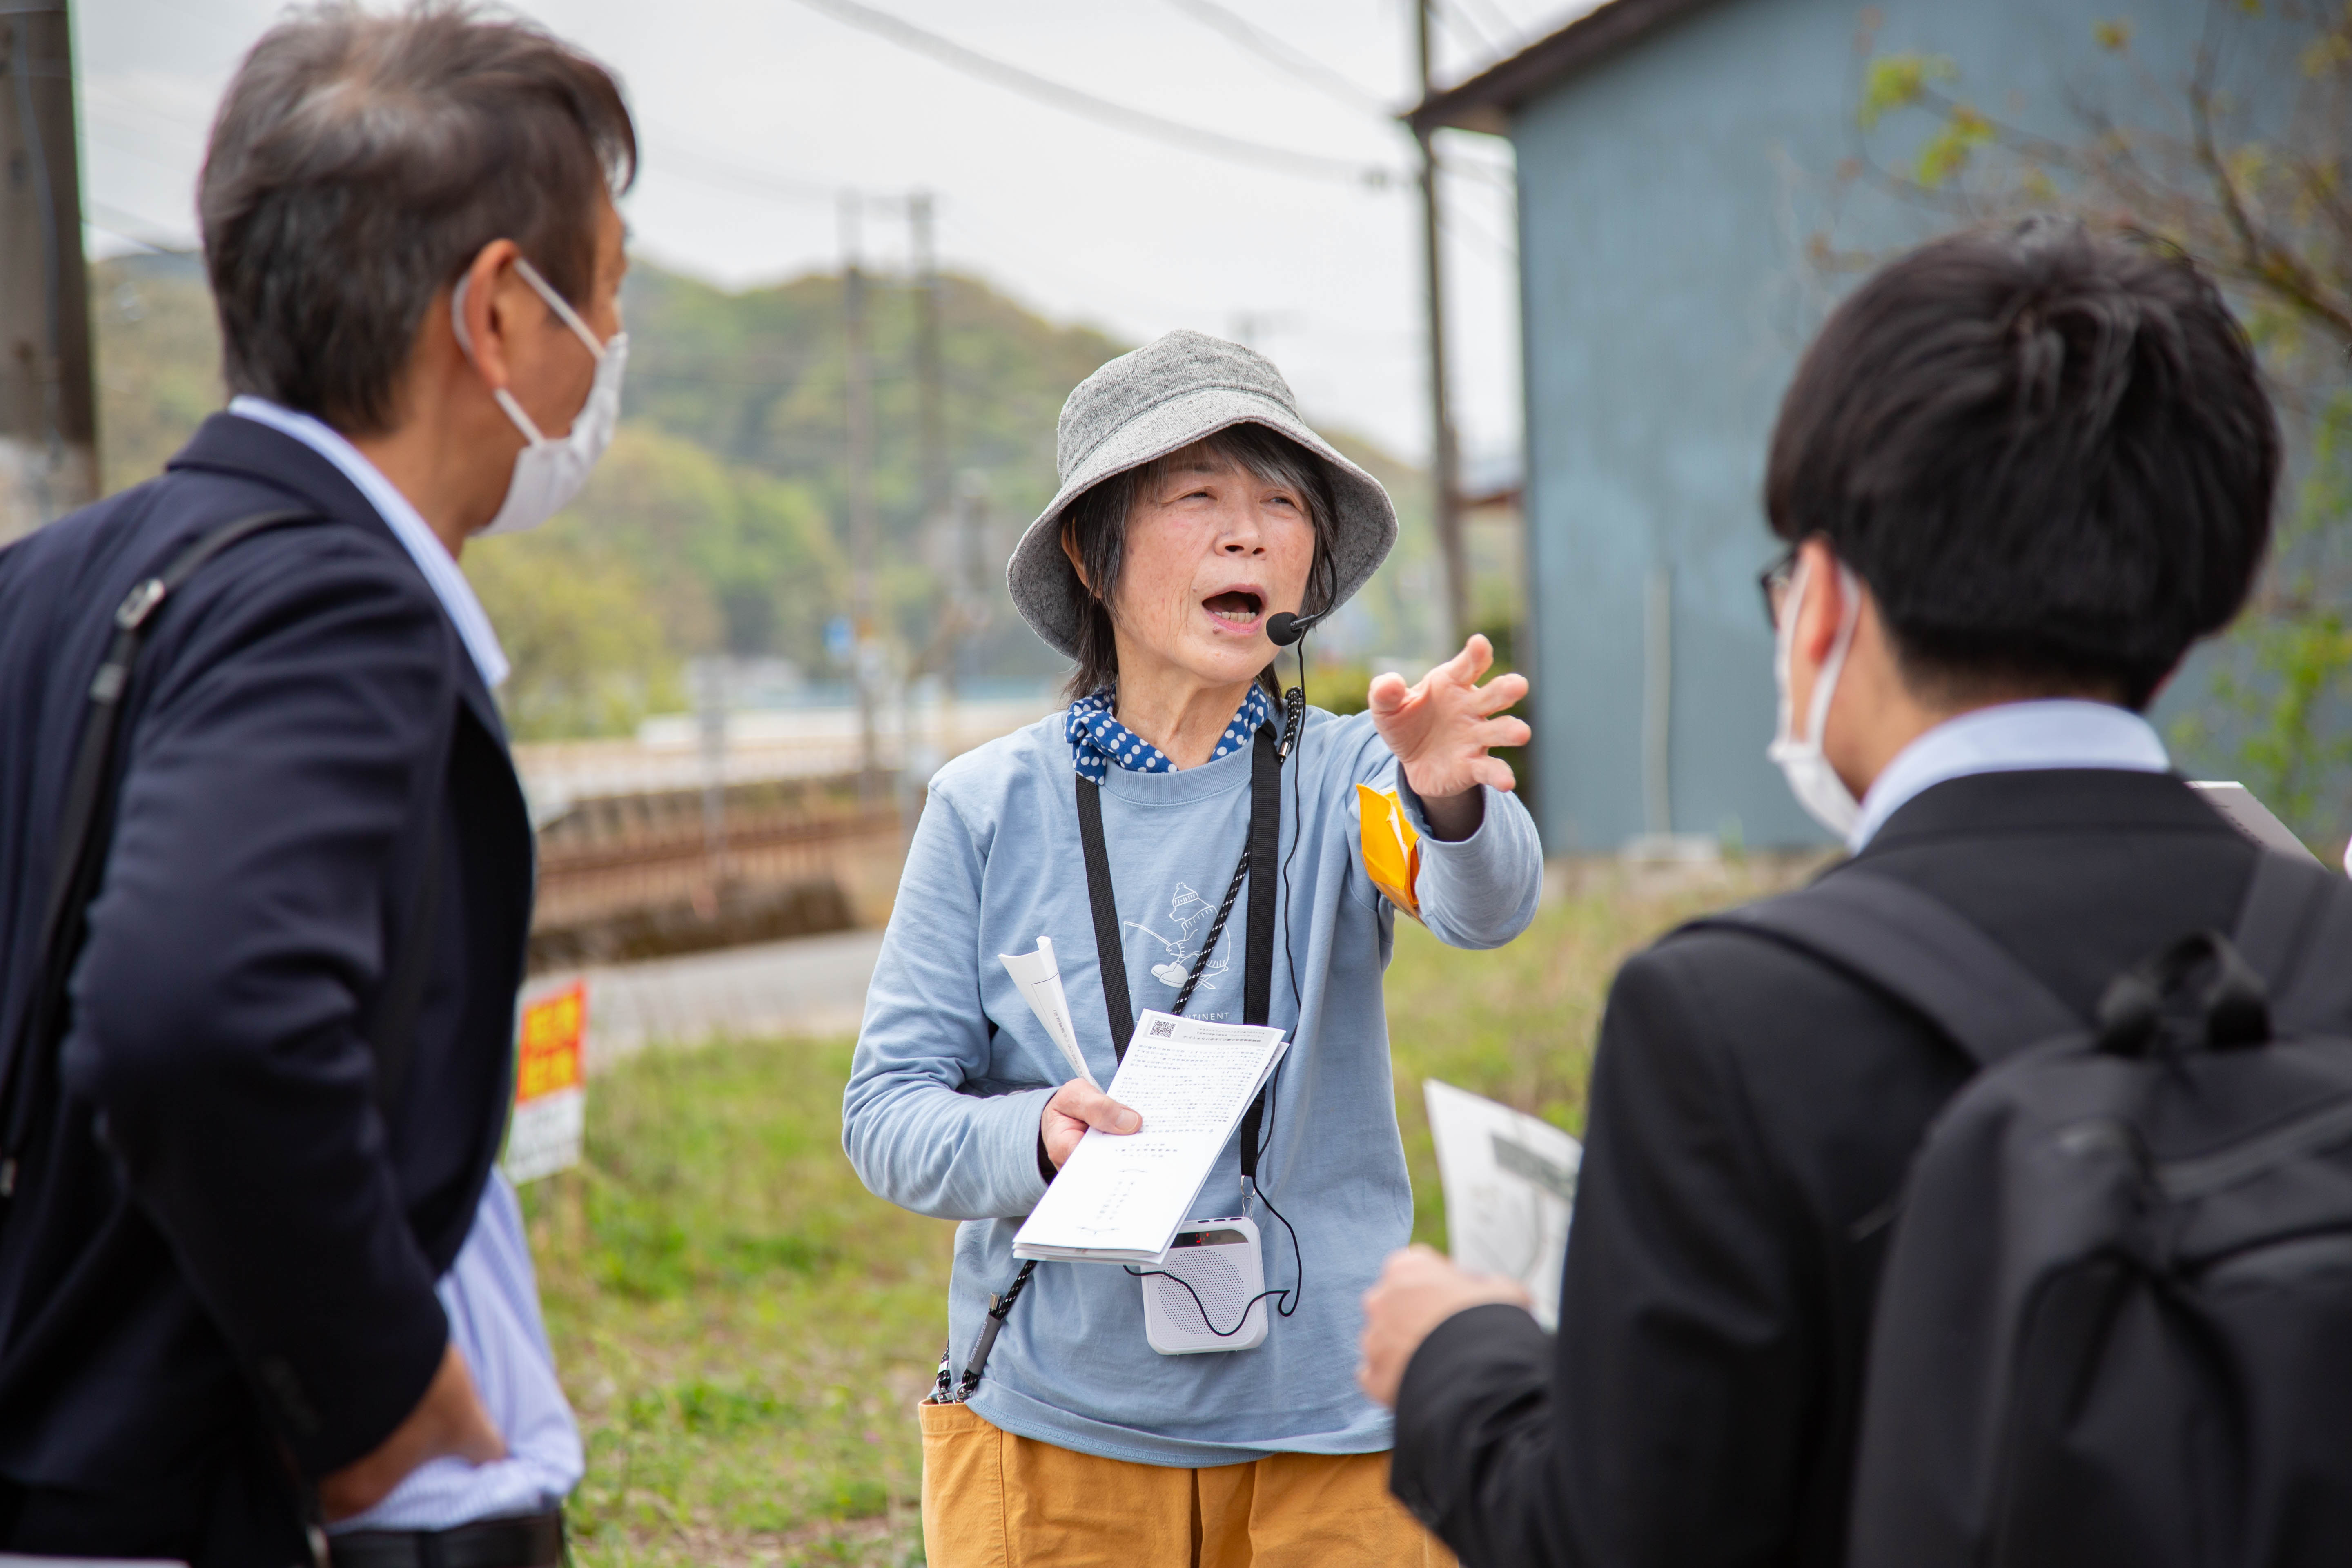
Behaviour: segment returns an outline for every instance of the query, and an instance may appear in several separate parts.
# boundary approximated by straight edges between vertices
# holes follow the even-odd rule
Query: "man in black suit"
[[[319,1557],[323,1526],[378,1507],[422,1466],[456,1463],[410,1515],[449,1524],[338,1542],[336,1562],[552,1563],[578,1442],[540,1344],[481,1337],[457,1264],[485,1226],[514,1226],[512,1194],[491,1181],[510,1095],[513,1015],[532,900],[532,835],[491,691],[504,659],[455,562],[469,534],[538,521],[578,486],[617,405],[623,229],[614,204],[635,157],[628,110],[606,70],[540,30],[431,7],[393,17],[328,6],[281,24],[247,57],[217,120],[199,195],[232,402],[152,481],[58,522],[0,552],[0,1551],[277,1567]],[[93,680],[131,590],[222,525],[268,513],[280,521],[224,550],[152,611],[105,793],[96,895],[62,933],[71,980],[47,1029],[25,1037],[40,986],[42,932]],[[518,1385],[554,1401],[528,1423],[495,1408]],[[508,1358],[479,1392],[469,1358]]]
[[[1855,852],[1848,865],[1914,885],[1983,929],[2087,1019],[2109,979],[2185,931],[2231,927],[2257,853],[2169,771],[2161,742],[2139,714],[2193,642],[2232,618],[2263,555],[2280,459],[2277,430],[2247,343],[2211,288],[2184,262],[2049,223],[1932,243],[1869,279],[1826,323],[1785,396],[1768,468],[1767,511],[1789,553],[1766,581],[1778,637],[1781,715],[1773,752],[1801,799]],[[1544,1334],[1499,1282],[1466,1276],[1425,1248],[1398,1255],[1367,1300],[1364,1383],[1397,1410],[1394,1491],[1473,1565],[1832,1563],[1843,1561],[1865,1340],[1895,1196],[1927,1124],[1971,1072],[1958,1048],[1877,990],[1768,938],[1712,928],[1671,936],[1622,967],[1601,1026],[1558,1336]]]

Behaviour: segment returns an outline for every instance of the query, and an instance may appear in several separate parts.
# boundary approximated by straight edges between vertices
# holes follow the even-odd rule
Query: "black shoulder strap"
[[[1099,785],[1081,774],[1076,778],[1076,793],[1098,962],[1111,1040],[1116,1056],[1122,1059],[1135,1026],[1103,826]]]
[[[0,1053],[0,1198],[12,1194],[23,1144],[48,1065],[47,1044],[61,1018],[70,976],[80,945],[83,914],[102,874],[111,802],[108,785],[124,710],[123,702],[148,626],[159,607],[210,559],[247,537],[274,527],[313,520],[308,510],[277,510],[243,517],[215,529],[186,546],[158,574],[141,580],[114,612],[114,637],[88,689],[88,704],[59,819],[54,868],[35,948],[34,985],[14,1036]]]
[[[1279,856],[1281,765],[1274,728],[1269,723],[1257,729],[1254,744],[1249,848],[1251,868],[1246,921],[1244,1003],[1244,1022],[1262,1026],[1269,1023],[1273,976],[1272,943],[1276,928],[1276,867]],[[1251,1126],[1244,1123],[1244,1146],[1249,1149]]]
[[[1273,945],[1276,924],[1276,867],[1279,855],[1281,761],[1273,727],[1268,723],[1256,731],[1253,760],[1249,895],[1245,943],[1244,1022],[1261,1026],[1269,1023],[1273,976]],[[1244,1114],[1237,1136],[1241,1175],[1255,1188],[1261,1152],[1268,1091],[1263,1086]]]
[[[2058,999],[2041,980],[1970,921],[1931,897],[1887,877],[1846,869],[1797,892],[1696,921],[1694,926],[1761,933],[1844,969],[1920,1013],[1982,1068],[2029,1044],[2084,1029],[2086,1021]]]
[[[2312,861],[2266,850],[2260,853],[2232,933],[2232,943],[2265,983],[2272,998],[2272,1012],[2282,1026],[2342,1028],[2352,1007],[2352,890],[2342,876]],[[2336,963],[2313,962],[2324,954],[2335,954]]]
[[[123,703],[149,625],[159,607],[208,561],[248,537],[273,528],[316,520],[309,510],[279,510],[243,517],[205,534],[183,550],[160,574],[138,583],[115,613],[115,636],[89,689],[89,707],[68,781],[57,843],[58,853],[36,951],[35,986],[17,1029],[0,1055],[0,1199],[13,1194],[18,1162],[51,1065],[47,1047],[63,1020],[71,973],[81,945],[83,916],[103,874],[112,804],[108,788],[125,710]],[[375,1057],[378,1104],[388,1110],[396,1102],[413,1058],[415,1029],[431,959],[441,881],[441,836],[437,800],[427,832],[419,892],[366,1034]]]

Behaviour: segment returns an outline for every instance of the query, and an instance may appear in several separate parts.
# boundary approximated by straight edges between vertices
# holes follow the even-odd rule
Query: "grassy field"
[[[644,1052],[593,1084],[586,1167],[537,1184],[525,1194],[550,1330],[589,1444],[589,1476],[572,1505],[580,1560],[596,1565],[919,1563],[919,1450],[911,1407],[929,1382],[941,1340],[950,1226],[906,1214],[866,1194],[839,1152],[839,1096],[851,1049],[846,1041],[719,1040],[697,1048]],[[1403,921],[1387,985],[1401,1121],[1418,1198],[1417,1236],[1443,1246],[1444,1224],[1419,1085],[1433,1076],[1580,1129],[1591,1044],[1611,972],[1624,952],[1681,920],[1787,880],[1787,869],[1746,868],[1693,885],[1638,884],[1612,869],[1587,873],[1548,905],[1521,940],[1494,953],[1455,953]]]

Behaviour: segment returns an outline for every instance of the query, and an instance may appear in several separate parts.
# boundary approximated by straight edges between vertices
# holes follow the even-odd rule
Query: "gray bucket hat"
[[[1102,365],[1074,390],[1062,409],[1057,432],[1059,491],[1021,538],[1007,566],[1007,584],[1014,606],[1045,641],[1066,657],[1076,658],[1081,612],[1088,598],[1060,543],[1060,515],[1081,494],[1106,479],[1168,455],[1235,424],[1255,423],[1277,431],[1320,458],[1328,468],[1337,507],[1330,551],[1338,585],[1333,607],[1349,598],[1373,574],[1394,543],[1398,527],[1393,505],[1379,481],[1343,457],[1304,422],[1288,384],[1271,363],[1244,346],[1181,329]]]

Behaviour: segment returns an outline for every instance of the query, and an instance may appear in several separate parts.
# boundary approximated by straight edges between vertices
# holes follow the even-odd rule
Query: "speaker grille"
[[[1183,1332],[1211,1334],[1219,1330],[1231,1336],[1239,1330],[1247,1301],[1246,1284],[1239,1269],[1217,1248],[1198,1248],[1181,1258],[1172,1258],[1166,1266],[1167,1274],[1178,1275],[1192,1287],[1189,1292],[1178,1279],[1157,1274],[1150,1280],[1159,1294],[1159,1304],[1172,1327]],[[1215,1331],[1203,1320],[1201,1304],[1206,1306]],[[1201,1305],[1195,1305],[1195,1291]]]

